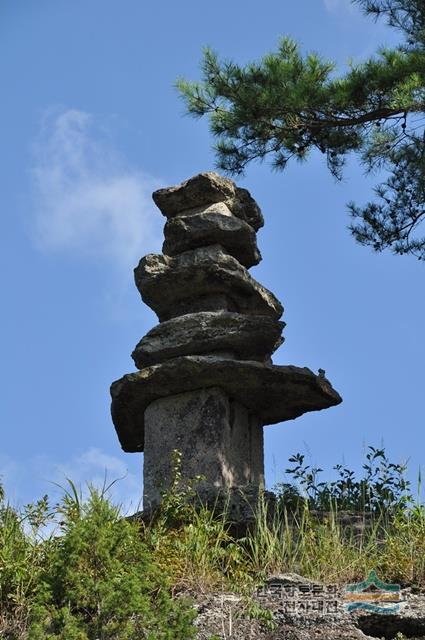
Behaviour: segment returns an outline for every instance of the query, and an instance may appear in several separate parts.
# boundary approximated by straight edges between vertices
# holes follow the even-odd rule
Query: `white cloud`
[[[53,499],[59,499],[63,492],[59,487],[68,488],[67,479],[68,477],[83,495],[87,497],[89,484],[100,490],[113,483],[108,493],[115,504],[120,504],[124,513],[132,513],[141,509],[142,487],[141,458],[137,455],[136,466],[141,470],[137,472],[130,472],[124,460],[112,455],[108,454],[97,448],[91,448],[82,453],[74,456],[67,460],[57,463],[44,456],[36,456],[24,462],[20,461],[19,465],[13,460],[5,456],[0,456],[0,480],[4,484],[7,498],[12,504],[21,505],[28,502],[32,502],[47,494]]]
[[[152,191],[160,186],[158,181],[136,168],[129,167],[107,139],[93,116],[80,110],[60,110],[46,112],[39,138],[34,146],[32,174],[34,187],[35,221],[35,240],[38,247],[45,251],[63,251],[96,257],[108,258],[117,264],[127,267],[134,264],[143,253],[157,249],[160,242],[162,219],[151,198]]]
[[[113,483],[109,492],[113,501],[123,506],[124,512],[131,513],[141,508],[142,486],[141,459],[138,455],[138,462],[140,466],[140,475],[129,472],[124,460],[106,453],[96,448],[92,448],[64,463],[54,465],[53,473],[54,479],[57,483],[65,486],[67,478],[71,479],[74,484],[81,488],[83,495],[87,494],[88,485],[101,489]]]

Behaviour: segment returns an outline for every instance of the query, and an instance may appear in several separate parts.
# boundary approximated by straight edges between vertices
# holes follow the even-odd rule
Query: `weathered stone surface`
[[[202,312],[183,315],[160,324],[153,328],[138,344],[131,355],[138,369],[183,355],[193,355],[212,354],[218,351],[225,351],[234,355],[237,359],[265,361],[280,345],[284,341],[280,334],[285,324],[266,316],[252,316],[229,312]]]
[[[207,214],[220,214],[229,217],[236,217],[229,208],[224,202],[216,202],[206,205],[206,204],[189,209],[185,209],[180,215],[175,217],[183,217],[185,218],[198,215],[202,213]],[[167,221],[175,219],[172,217],[167,219],[169,220]]]
[[[219,388],[208,388],[158,399],[150,404],[145,411],[144,499],[144,509],[153,510],[159,505],[162,491],[168,489],[173,478],[172,467],[173,450],[178,449],[181,455],[181,476],[184,484],[200,475],[205,478],[196,484],[196,491],[202,499],[204,491],[208,495],[213,486],[215,490],[229,487],[264,486],[263,447],[263,429],[258,419]]]
[[[253,596],[262,610],[268,610],[273,613],[273,621],[277,628],[271,630],[258,619],[249,614],[246,605],[246,597],[231,593],[216,592],[212,593],[204,593],[194,590],[183,595],[189,595],[192,599],[198,615],[195,622],[197,629],[196,640],[208,640],[212,637],[244,640],[373,640],[354,626],[348,616],[323,614],[319,611],[314,618],[310,610],[314,607],[308,607],[305,602],[311,603],[307,595],[304,599],[306,614],[298,617],[297,621],[287,620],[284,613],[285,600],[276,596],[274,605],[265,603],[264,599]],[[305,579],[304,584],[308,585],[309,581]]]
[[[213,245],[182,253],[176,257],[165,256],[161,254],[150,254],[143,258],[135,270],[135,282],[144,302],[154,310],[160,321],[188,313],[200,311],[226,310],[255,315],[266,315],[277,319],[283,314],[283,307],[274,295],[250,276],[246,268],[230,255],[219,245]]]
[[[259,207],[246,189],[237,187],[233,181],[223,177],[214,172],[206,172],[197,175],[178,185],[158,190],[153,193],[154,201],[163,214],[168,218],[183,214],[186,210],[223,201],[234,215],[245,221],[257,230],[264,225],[264,220]]]
[[[286,594],[273,589],[268,596],[253,594],[254,598],[262,608],[271,611],[276,628],[270,631],[256,619],[252,620],[246,613],[246,606],[243,596],[220,592],[200,594],[194,590],[186,594],[193,598],[198,615],[195,623],[198,629],[196,636],[197,640],[208,640],[213,636],[229,631],[229,636],[238,640],[309,640],[315,638],[322,640],[363,640],[407,638],[414,640],[425,640],[425,593],[416,594],[411,587],[402,590],[403,603],[398,613],[386,615],[361,611],[345,612],[341,593],[345,585],[340,585],[337,593],[335,610],[328,614],[325,607],[321,608],[319,596],[315,596],[316,606],[305,606],[312,597],[301,593],[296,597],[298,585],[308,585],[326,589],[329,585],[317,582],[292,574],[283,577],[286,584],[294,588]],[[279,583],[279,577],[271,576],[266,582],[275,585]],[[228,620],[232,621],[230,633]],[[288,613],[291,609],[298,613]],[[322,606],[326,600],[322,598]]]
[[[324,409],[339,404],[342,400],[325,377],[316,375],[310,369],[291,366],[270,366],[251,361],[232,360],[213,356],[183,356],[126,375],[111,385],[112,406],[112,417],[122,448],[126,451],[144,451],[144,412],[150,404],[159,398],[194,390],[218,386],[259,418],[261,424],[266,425],[293,419],[307,412]]]
[[[188,250],[215,244],[219,244],[243,265],[248,268],[258,264],[262,258],[257,246],[257,241],[255,232],[249,224],[232,215],[228,215],[215,211],[203,211],[194,215],[172,218],[166,224],[164,230],[165,241],[162,248],[163,252],[171,257]]]
[[[163,245],[163,253],[174,256],[188,250],[215,244],[219,244],[225,249],[243,265],[248,268],[259,263],[261,259],[261,255],[257,247],[255,232],[251,226],[242,220],[234,216],[212,211],[205,211],[194,215],[172,218],[167,222],[164,229],[165,241]]]

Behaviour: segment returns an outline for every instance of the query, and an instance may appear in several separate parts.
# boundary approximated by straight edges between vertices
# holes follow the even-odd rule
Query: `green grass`
[[[154,524],[145,527],[144,536],[153,550],[155,559],[164,569],[168,567],[176,589],[189,588],[198,591],[220,589],[248,591],[268,575],[279,573],[297,573],[305,577],[328,583],[347,583],[361,580],[374,568],[384,581],[425,587],[425,513],[422,507],[398,512],[389,517],[375,514],[368,518],[368,525],[356,536],[351,529],[341,524],[337,511],[330,511],[325,519],[321,519],[305,505],[303,509],[294,514],[280,507],[270,515],[266,501],[260,499],[252,526],[241,539],[233,538],[229,532],[229,523],[221,513],[216,515],[206,508],[194,509],[192,515],[185,513],[187,519],[174,527],[158,530]]]

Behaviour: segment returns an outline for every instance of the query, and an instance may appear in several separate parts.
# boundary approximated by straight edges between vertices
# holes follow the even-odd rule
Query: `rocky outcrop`
[[[389,615],[369,613],[363,610],[348,612],[344,609],[342,594],[344,585],[339,586],[335,595],[324,599],[320,595],[320,589],[326,591],[329,585],[324,585],[293,574],[270,577],[265,583],[275,587],[280,583],[286,588],[282,591],[272,590],[266,597],[255,594],[251,603],[239,595],[228,592],[203,594],[192,592],[187,593],[193,600],[196,611],[197,640],[210,640],[211,636],[219,638],[234,638],[240,640],[309,640],[316,638],[323,640],[372,640],[376,638],[387,640],[407,639],[418,640],[425,640],[425,592],[415,593],[414,589],[408,587],[401,590],[401,606],[398,613]],[[261,616],[252,616],[252,602],[258,603],[262,611],[269,611],[272,630],[261,622]],[[317,594],[312,598],[308,593],[309,588]],[[299,593],[297,600],[297,593],[300,588],[304,588],[304,593]],[[324,606],[320,606],[324,600]]]
[[[255,495],[263,486],[264,471],[263,452],[263,426],[296,418],[306,412],[320,410],[339,404],[342,400],[322,372],[319,376],[306,368],[272,365],[271,355],[284,340],[281,336],[283,307],[276,297],[249,274],[248,268],[258,263],[261,257],[257,247],[256,232],[263,224],[262,212],[247,190],[239,188],[230,180],[211,172],[200,174],[179,185],[156,191],[152,196],[166,219],[163,254],[148,254],[135,269],[135,282],[143,300],[158,316],[160,324],[139,341],[132,355],[140,371],[126,375],[111,385],[113,421],[122,447],[125,451],[144,451],[144,507],[154,510],[162,495],[157,486],[159,480],[165,489],[169,486],[171,470],[168,460],[173,450],[178,449],[182,456],[181,478],[188,481],[195,475],[205,476],[207,482],[206,495],[232,489],[234,496],[241,487]]]

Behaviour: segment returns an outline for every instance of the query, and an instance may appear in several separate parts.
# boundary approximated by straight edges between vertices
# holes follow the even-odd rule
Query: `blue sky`
[[[4,93],[1,103],[2,250],[1,419],[0,473],[11,499],[21,503],[55,491],[54,484],[69,476],[78,483],[101,482],[106,468],[109,479],[124,477],[114,486],[115,496],[130,509],[138,504],[141,493],[142,456],[121,452],[109,414],[109,383],[135,367],[129,355],[137,342],[156,322],[155,314],[142,304],[132,279],[132,269],[142,255],[160,250],[163,219],[149,198],[155,187],[172,185],[215,165],[206,122],[188,119],[172,83],[179,76],[197,80],[202,46],[210,45],[222,55],[244,63],[274,48],[280,35],[288,34],[299,40],[305,50],[317,50],[344,66],[348,59],[360,60],[396,37],[387,28],[361,16],[348,0],[262,1],[200,3],[195,1],[143,3],[137,0],[29,0],[25,3],[3,2],[0,9],[0,71]],[[278,296],[285,306],[286,341],[276,354],[275,363],[322,368],[345,400],[339,407],[265,429],[266,471],[269,486],[281,479],[288,456],[297,451],[307,451],[310,460],[327,469],[341,461],[359,469],[366,444],[384,445],[395,462],[409,459],[413,476],[421,463],[424,444],[424,267],[412,258],[376,255],[354,243],[347,230],[346,202],[353,198],[361,204],[369,198],[372,183],[352,161],[341,184],[334,183],[320,157],[313,156],[306,165],[293,165],[283,174],[272,173],[267,165],[252,166],[238,183],[248,188],[262,208],[267,223],[258,238],[264,261],[251,273]]]

